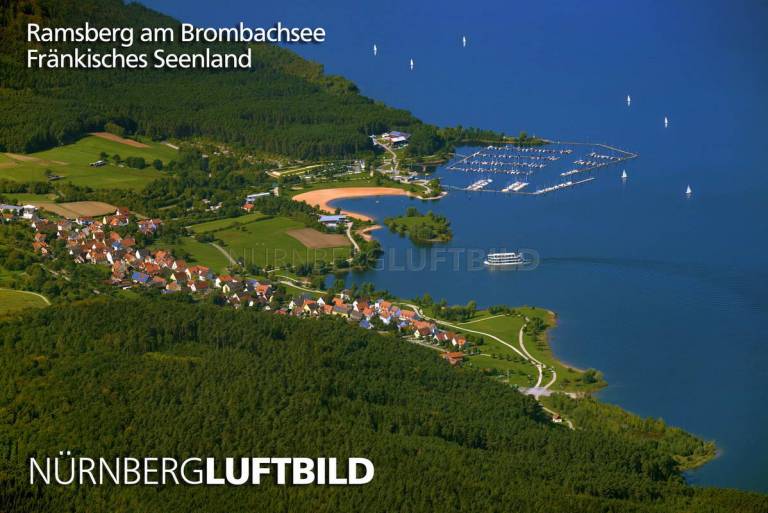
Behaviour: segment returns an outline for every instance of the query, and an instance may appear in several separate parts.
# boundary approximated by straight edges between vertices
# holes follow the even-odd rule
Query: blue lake
[[[398,271],[412,244],[384,230],[376,233],[387,251],[381,269],[349,277],[407,297],[428,293],[451,302],[534,304],[558,311],[560,325],[552,335],[557,356],[577,366],[598,368],[611,385],[599,396],[638,414],[655,416],[717,442],[723,455],[689,476],[693,483],[768,491],[768,340],[768,270],[768,171],[764,138],[768,107],[765,95],[768,5],[755,2],[551,2],[515,5],[499,0],[472,3],[394,0],[379,8],[367,2],[282,2],[266,5],[234,0],[216,11],[206,2],[152,0],[148,4],[190,22],[203,25],[286,23],[324,26],[329,34],[326,44],[291,48],[357,83],[365,95],[411,111],[427,122],[444,125],[478,126],[513,133],[523,130],[553,139],[608,143],[640,154],[639,159],[595,173],[600,179],[576,189],[539,197],[455,192],[439,202],[424,203],[399,197],[340,201],[336,205],[381,217],[400,213],[411,204],[449,216],[455,235],[452,243],[413,255],[417,264],[427,258],[424,270]],[[512,272],[469,271],[451,260],[465,248],[500,248],[532,248],[542,257],[534,271]],[[682,192],[689,183],[695,192],[688,200]],[[624,167],[630,175],[625,184],[618,177]],[[448,181],[459,179],[448,171],[439,171]],[[468,36],[467,48],[460,47],[461,35]],[[376,58],[370,50],[375,42],[380,50]]]

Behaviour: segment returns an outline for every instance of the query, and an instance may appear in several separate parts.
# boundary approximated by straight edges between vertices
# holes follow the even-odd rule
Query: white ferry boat
[[[525,260],[522,253],[508,252],[504,253],[489,253],[483,263],[488,266],[515,266],[527,264],[529,262]]]

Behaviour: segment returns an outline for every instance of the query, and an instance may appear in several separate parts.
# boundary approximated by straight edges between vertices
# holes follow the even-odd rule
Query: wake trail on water
[[[637,259],[617,257],[579,256],[564,256],[562,257],[546,257],[539,260],[543,264],[574,264],[631,268],[671,276],[696,280],[714,287],[726,290],[742,299],[749,306],[763,313],[768,313],[768,298],[764,293],[764,284],[768,283],[768,272],[760,269],[735,269],[731,267],[710,265],[698,263],[669,261],[654,259]]]

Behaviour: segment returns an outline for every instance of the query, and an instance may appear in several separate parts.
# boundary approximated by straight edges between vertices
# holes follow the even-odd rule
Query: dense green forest
[[[372,148],[368,135],[394,128],[411,130],[421,124],[410,113],[384,106],[360,95],[355,85],[341,77],[324,75],[322,66],[302,59],[292,52],[272,45],[260,44],[253,47],[253,69],[246,71],[186,70],[28,70],[25,65],[26,23],[35,22],[51,26],[74,26],[87,20],[94,26],[176,26],[179,22],[137,4],[124,4],[122,0],[11,0],[0,2],[0,141],[0,150],[29,152],[73,141],[87,131],[100,130],[108,123],[133,133],[156,138],[202,136],[259,150],[302,158],[351,154]],[[175,51],[198,52],[201,47],[188,44]],[[232,44],[219,49],[237,53],[243,48]]]
[[[3,477],[0,500],[6,511],[159,511],[526,511],[567,512],[766,511],[768,499],[754,494],[690,488],[682,480],[671,457],[657,443],[603,431],[572,430],[552,424],[535,401],[469,370],[452,369],[433,351],[360,329],[336,319],[303,321],[262,313],[187,303],[179,299],[94,300],[55,306],[0,323],[0,473]],[[272,484],[245,487],[125,486],[29,486],[26,459],[56,454],[64,448],[86,456],[304,456],[369,457],[377,467],[373,483],[359,487],[282,487]]]

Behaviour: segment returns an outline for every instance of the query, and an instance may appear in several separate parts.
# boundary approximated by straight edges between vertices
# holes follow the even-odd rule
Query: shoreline
[[[349,187],[345,188],[339,188],[319,189],[302,193],[295,195],[292,199],[296,201],[302,201],[312,206],[316,206],[321,210],[333,214],[337,210],[329,203],[336,200],[343,199],[385,196],[405,196],[422,199],[419,195],[406,190],[392,187]],[[374,218],[364,214],[346,210],[341,210],[341,213],[349,217],[365,222],[373,222]]]
[[[577,372],[584,372],[587,370],[577,366],[573,365],[557,356],[556,354],[549,335],[549,331],[553,330],[559,326],[558,317],[554,311],[547,309],[545,309],[550,316],[552,323],[551,325],[545,333],[546,341],[548,347],[554,360],[563,366],[572,369]],[[608,383],[604,382],[607,384],[594,392],[598,392],[608,387]]]

